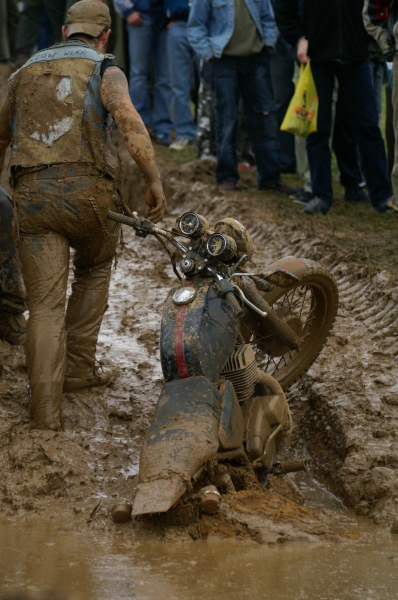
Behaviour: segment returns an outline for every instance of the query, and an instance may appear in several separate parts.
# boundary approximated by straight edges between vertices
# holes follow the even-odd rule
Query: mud
[[[237,539],[272,545],[288,541],[323,542],[358,542],[363,534],[343,508],[344,504],[378,524],[398,531],[398,449],[397,426],[398,396],[396,359],[398,352],[397,291],[394,279],[386,270],[371,278],[364,267],[359,271],[325,239],[317,239],[309,230],[301,231],[291,223],[267,224],[267,212],[243,181],[243,191],[226,197],[214,187],[212,166],[198,162],[188,165],[166,167],[163,172],[170,213],[163,223],[170,229],[177,214],[194,209],[214,222],[224,215],[240,219],[253,235],[255,243],[254,268],[262,268],[273,260],[290,254],[317,260],[334,273],[339,285],[341,304],[333,335],[311,370],[288,394],[294,426],[291,442],[282,458],[308,458],[311,467],[308,480],[296,474],[275,479],[270,490],[239,491],[226,496],[219,515],[202,517],[185,526],[136,520],[122,527],[111,522],[110,507],[119,500],[132,500],[137,482],[139,451],[162,386],[158,337],[162,304],[175,279],[168,257],[154,239],[138,239],[125,227],[123,248],[118,252],[117,270],[112,273],[109,307],[101,329],[98,356],[105,365],[118,365],[119,376],[111,387],[63,395],[61,432],[28,431],[29,397],[23,350],[0,341],[0,515],[13,523],[36,523],[46,518],[70,531],[117,532],[136,539],[176,541],[214,539]],[[143,211],[145,182],[131,163],[127,161],[125,192],[131,207]],[[312,504],[307,484],[315,479],[342,501],[337,510],[322,500]]]

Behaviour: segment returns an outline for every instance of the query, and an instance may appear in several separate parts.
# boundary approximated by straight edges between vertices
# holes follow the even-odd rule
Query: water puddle
[[[253,543],[213,541],[172,544],[137,538],[131,524],[121,527],[116,534],[79,533],[66,530],[50,520],[20,523],[0,522],[0,588],[2,592],[21,590],[32,592],[50,588],[62,591],[72,600],[160,600],[201,600],[212,597],[220,599],[241,598],[286,600],[297,599],[380,600],[398,597],[398,537],[376,528],[366,521],[355,519],[361,530],[361,538],[357,543],[339,544],[314,544],[296,543],[283,545],[263,546]]]

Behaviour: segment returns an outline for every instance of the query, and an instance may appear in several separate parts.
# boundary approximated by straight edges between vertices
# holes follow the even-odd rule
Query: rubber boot
[[[66,317],[67,345],[66,373],[63,391],[71,391],[76,389],[108,384],[115,374],[101,371],[95,367],[95,355],[98,335],[104,313],[107,307],[108,291],[111,271],[111,260],[99,266],[91,269],[75,269],[75,279],[72,285],[72,292],[68,302]]]

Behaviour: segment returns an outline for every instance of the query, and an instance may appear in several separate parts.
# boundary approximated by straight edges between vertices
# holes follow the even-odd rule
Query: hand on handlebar
[[[147,191],[145,195],[146,208],[144,213],[145,217],[156,223],[161,220],[166,210],[167,204],[162,185],[160,181],[155,181],[150,183]]]

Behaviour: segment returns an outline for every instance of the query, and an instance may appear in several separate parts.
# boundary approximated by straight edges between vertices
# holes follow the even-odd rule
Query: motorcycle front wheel
[[[270,292],[261,294],[281,319],[285,320],[298,336],[300,345],[299,350],[292,350],[277,337],[275,333],[270,331],[265,323],[251,312],[242,319],[241,333],[246,341],[251,343],[256,355],[257,368],[272,376],[279,382],[283,389],[287,389],[309,369],[322,349],[330,333],[337,314],[338,304],[338,291],[336,283],[332,275],[325,269],[313,261],[304,260],[308,268],[299,276],[299,280],[286,288],[275,288]]]

